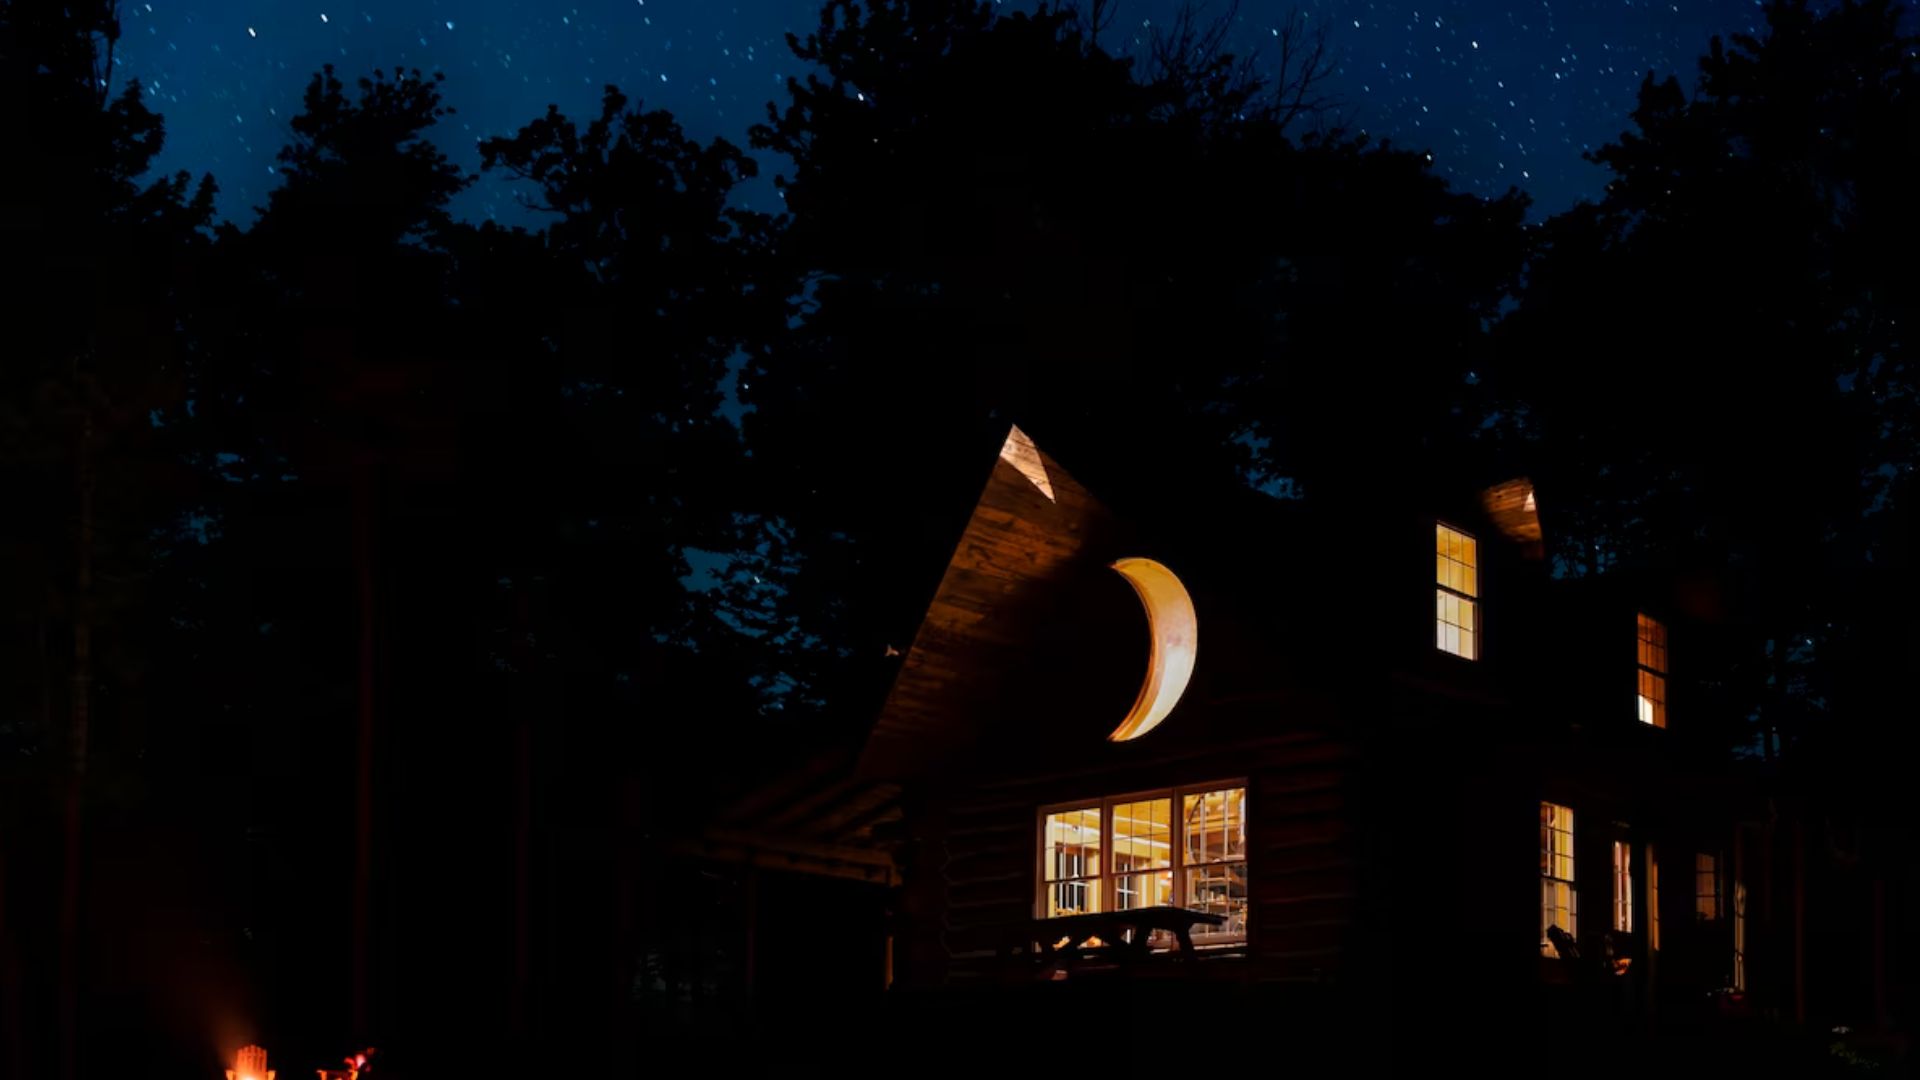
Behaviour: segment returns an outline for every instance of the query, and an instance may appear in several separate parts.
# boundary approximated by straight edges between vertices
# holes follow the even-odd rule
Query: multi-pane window
[[[1471,661],[1478,656],[1477,641],[1479,634],[1477,603],[1478,592],[1477,541],[1471,535],[1436,522],[1436,648]]]
[[[1616,839],[1612,846],[1612,930],[1623,933],[1631,933],[1633,929],[1633,884],[1631,858],[1632,850],[1630,843]]]
[[[1102,813],[1099,806],[1064,810],[1046,814],[1043,825],[1043,910],[1047,917],[1086,913],[1101,910],[1101,872]]]
[[[1244,786],[1185,794],[1182,801],[1184,886],[1182,907],[1223,917],[1221,927],[1203,932],[1208,938],[1215,934],[1231,937],[1243,936],[1248,901],[1246,850],[1246,795]]]
[[[1660,944],[1659,864],[1655,847],[1651,842],[1646,849],[1647,894],[1648,947],[1650,952],[1658,952]]]
[[[1574,881],[1573,811],[1567,807],[1543,801],[1540,806],[1542,903],[1541,945],[1544,955],[1557,958],[1559,954],[1548,934],[1549,928],[1556,927],[1577,938],[1577,899]]]
[[[1721,918],[1721,886],[1717,856],[1709,853],[1697,853],[1695,868],[1696,918],[1705,921],[1712,921]]]
[[[1112,808],[1112,838],[1111,855],[1115,887],[1113,909],[1120,910],[1167,905],[1172,897],[1172,863],[1171,798],[1155,798],[1116,804]]]
[[[1661,729],[1666,726],[1668,655],[1666,626],[1642,612],[1638,617],[1638,693],[1637,704],[1639,721]]]
[[[1196,927],[1193,937],[1198,944],[1244,940],[1248,903],[1246,849],[1246,787],[1240,784],[1203,786],[1122,797],[1043,811],[1039,910],[1043,918],[1174,905],[1223,917],[1218,928]]]

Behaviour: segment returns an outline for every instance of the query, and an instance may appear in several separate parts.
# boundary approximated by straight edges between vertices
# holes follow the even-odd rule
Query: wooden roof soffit
[[[1016,426],[1011,428],[881,708],[856,772],[863,777],[898,778],[918,772],[969,741],[979,714],[995,700],[996,674],[1014,668],[1031,638],[1034,610],[1046,603],[1058,583],[1083,566],[1112,519],[1107,509]]]
[[[1544,556],[1543,533],[1539,518],[1534,487],[1529,478],[1521,477],[1490,486],[1481,493],[1482,505],[1490,520],[1503,535],[1521,546],[1522,553],[1528,558],[1539,559]]]

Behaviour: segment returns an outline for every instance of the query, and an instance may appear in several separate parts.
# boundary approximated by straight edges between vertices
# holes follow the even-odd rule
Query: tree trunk
[[[1794,818],[1792,832],[1792,874],[1793,896],[1792,926],[1793,980],[1793,1017],[1795,1025],[1805,1024],[1806,1014],[1805,940],[1805,844],[1803,823],[1800,814],[1804,813],[1803,807]]]
[[[0,987],[8,988],[8,992],[0,993],[0,1068],[9,1076],[27,1076],[20,997],[25,985],[14,945],[14,937],[6,909],[7,889],[5,844],[0,842]]]
[[[513,873],[513,909],[511,975],[508,1006],[509,1030],[517,1063],[532,1061],[533,1016],[532,925],[532,821],[533,787],[532,758],[534,744],[531,713],[538,693],[530,684],[535,661],[531,645],[532,623],[527,574],[523,568],[514,577],[509,649],[512,665],[508,703],[513,727],[512,757],[513,811],[512,861]]]
[[[69,768],[63,795],[63,847],[60,912],[58,922],[58,977],[57,1010],[59,1077],[72,1080],[77,1076],[79,1047],[80,915],[83,868],[83,814],[90,717],[92,556],[94,523],[90,445],[92,434],[91,388],[76,368],[74,379],[80,410],[75,453],[76,525],[74,543],[74,592],[71,603],[73,653],[69,681]]]
[[[376,680],[376,620],[373,551],[376,504],[372,466],[363,462],[354,471],[352,500],[352,539],[359,626],[357,701],[355,852],[353,871],[351,943],[351,1022],[355,1044],[364,1045],[371,1041],[370,1020],[370,956],[372,852],[374,804],[374,728]]]
[[[1888,988],[1885,877],[1875,870],[1872,880],[1872,927],[1871,948],[1873,1017],[1876,1031],[1883,1032],[1888,1030],[1890,1022],[1887,993]]]

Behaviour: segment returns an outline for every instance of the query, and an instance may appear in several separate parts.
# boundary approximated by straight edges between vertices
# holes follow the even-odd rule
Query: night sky
[[[746,129],[803,69],[786,47],[783,34],[816,26],[819,0],[362,0],[122,0],[124,36],[115,60],[119,79],[141,78],[167,122],[168,140],[158,167],[215,173],[224,214],[245,221],[275,183],[274,160],[310,73],[331,61],[345,77],[397,66],[445,71],[447,100],[457,111],[438,136],[457,162],[475,168],[477,139],[510,132],[556,103],[579,120],[595,114],[601,87],[612,81],[649,107],[667,107],[695,137],[724,136],[744,144]],[[1332,21],[1340,63],[1334,85],[1357,128],[1433,154],[1436,168],[1463,189],[1491,195],[1517,185],[1548,214],[1598,192],[1601,174],[1580,155],[1619,133],[1642,75],[1679,73],[1688,85],[1712,34],[1753,30],[1759,18],[1758,0],[1321,0],[1303,5],[1313,21]],[[1180,0],[1120,0],[1119,17],[1102,42],[1112,49],[1172,15]],[[1243,0],[1235,50],[1268,43],[1292,0]],[[489,178],[462,198],[461,214],[520,220],[507,182]],[[778,197],[764,180],[743,193],[745,202],[776,210]]]

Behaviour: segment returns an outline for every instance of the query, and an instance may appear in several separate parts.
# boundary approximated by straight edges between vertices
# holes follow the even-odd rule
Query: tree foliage
[[[1294,136],[1301,95],[1270,97],[1273,86],[1195,33],[1165,41],[1146,65],[1103,51],[1075,11],[1049,9],[1001,15],[989,3],[828,3],[817,31],[791,45],[819,73],[789,82],[789,101],[753,132],[754,145],[792,160],[779,185],[790,215],[780,252],[803,302],[795,327],[751,368],[747,438],[763,455],[764,495],[811,537],[847,536],[850,548],[832,570],[813,548],[824,595],[857,597],[860,580],[908,580],[919,552],[886,532],[918,517],[917,493],[947,491],[1008,419],[1144,433],[1281,491],[1333,485],[1452,436],[1445,404],[1465,386],[1485,323],[1515,280],[1523,247],[1521,197],[1485,201],[1450,191],[1423,156],[1333,131]],[[878,615],[848,639],[857,657],[878,656],[912,627]]]
[[[1644,82],[1629,132],[1592,155],[1613,174],[1602,199],[1559,216],[1537,232],[1519,308],[1502,326],[1498,383],[1508,425],[1540,462],[1567,573],[1652,563],[1719,568],[1755,635],[1743,698],[1771,731],[1836,738],[1835,711],[1850,691],[1863,708],[1880,692],[1832,675],[1846,668],[1860,675],[1859,651],[1911,640],[1909,630],[1878,626],[1877,601],[1911,589],[1908,516],[1916,451],[1915,368],[1908,338],[1920,285],[1910,268],[1920,223],[1911,194],[1920,178],[1920,42],[1902,28],[1898,5],[1849,1],[1821,11],[1796,0],[1768,4],[1766,34],[1713,41],[1690,96],[1675,79]]]
[[[1771,0],[1766,34],[1713,43],[1694,89],[1648,80],[1626,134],[1593,156],[1613,177],[1599,201],[1528,228],[1521,194],[1485,200],[1451,190],[1424,155],[1343,131],[1324,86],[1330,43],[1291,18],[1276,57],[1230,56],[1223,27],[1188,15],[1134,57],[1101,45],[1105,4],[1012,11],[977,0],[832,0],[792,49],[808,69],[749,137],[779,168],[777,216],[738,205],[756,160],[610,88],[584,123],[555,110],[479,147],[485,169],[520,184],[540,228],[455,221],[450,201],[475,180],[434,143],[447,84],[414,70],[313,76],[257,221],[212,225],[210,181],[146,177],[164,130],[134,84],[113,89],[111,3],[0,2],[0,117],[27,167],[0,170],[0,237],[21,266],[0,380],[0,476],[22,510],[0,519],[7,626],[0,728],[9,784],[0,855],[47,854],[19,837],[71,755],[73,678],[93,695],[94,806],[115,808],[123,873],[175,867],[202,925],[130,918],[122,935],[205,971],[236,964],[283,992],[283,1015],[317,1015],[341,997],[339,898],[323,887],[346,867],[355,703],[377,702],[383,902],[415,958],[391,966],[390,1004],[501,976],[471,945],[518,919],[559,962],[539,979],[575,1019],[601,1007],[606,927],[540,922],[559,896],[617,894],[617,861],[819,744],[857,739],[924,599],[908,587],[951,551],[949,520],[1010,420],[1104,438],[1148,433],[1208,472],[1291,498],[1373,493],[1468,452],[1504,455],[1534,472],[1562,573],[1666,562],[1725,569],[1752,630],[1730,697],[1776,728],[1846,748],[1913,659],[1910,498],[1916,439],[1911,252],[1920,249],[1920,47],[1884,0]],[[503,853],[537,833],[527,904],[505,900]],[[416,901],[452,881],[487,881],[453,911]],[[83,623],[98,641],[88,669],[63,645]]]

